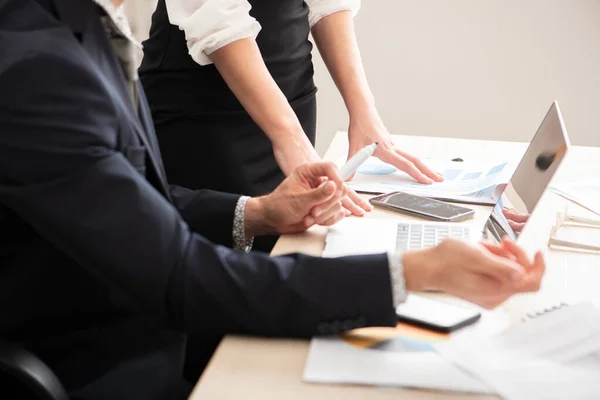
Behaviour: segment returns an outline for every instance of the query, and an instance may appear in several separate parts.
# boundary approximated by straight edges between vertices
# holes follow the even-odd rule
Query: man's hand
[[[516,293],[536,291],[540,288],[541,280],[545,270],[545,264],[542,254],[538,252],[532,262],[521,248],[508,239],[504,239],[501,245],[489,245],[475,246],[459,240],[448,239],[434,248],[418,251],[405,253],[403,259],[407,289],[413,291],[428,289],[439,289],[445,292],[489,309],[494,308]]]
[[[417,158],[395,147],[388,132],[376,111],[363,110],[359,115],[351,115],[348,135],[350,144],[348,158],[351,157],[362,148],[375,142],[379,143],[374,153],[374,156],[387,163],[405,172],[420,183],[427,184],[443,181],[443,177],[439,174],[433,171]]]
[[[347,188],[347,194],[342,201],[342,204],[347,212],[347,215],[353,215],[361,217],[365,215],[365,211],[372,211],[373,209],[369,202],[360,197],[353,189]]]
[[[246,205],[245,215],[246,233],[248,237],[274,233],[282,234],[303,232],[315,224],[328,226],[334,224],[344,217],[346,213],[342,205],[342,200],[346,195],[346,189],[336,167],[333,163],[320,162],[301,165],[276,188],[271,194],[262,197],[249,199]]]
[[[303,132],[296,140],[294,135],[279,144],[273,144],[273,149],[276,160],[283,173],[287,176],[291,175],[297,168],[304,164],[320,161],[320,158]],[[347,194],[344,198],[342,203],[344,207],[348,212],[347,214],[352,214],[358,216],[364,216],[366,211],[370,211],[374,208],[368,202],[359,197],[357,193],[352,190],[347,190]]]

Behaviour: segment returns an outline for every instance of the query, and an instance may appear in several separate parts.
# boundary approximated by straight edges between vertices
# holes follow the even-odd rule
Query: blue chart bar
[[[493,191],[495,187],[495,186],[492,185],[481,190],[468,194],[468,197],[478,198],[493,199]]]
[[[443,174],[445,180],[453,180],[463,171],[459,169],[447,169],[449,170],[445,170]]]
[[[492,168],[488,171],[487,176],[501,172],[507,164],[508,163],[503,163]]]
[[[468,173],[463,176],[463,180],[476,179],[480,177],[482,173],[483,172],[480,171],[476,172]]]

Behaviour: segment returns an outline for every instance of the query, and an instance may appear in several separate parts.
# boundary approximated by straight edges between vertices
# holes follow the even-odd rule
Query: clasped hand
[[[347,197],[348,191],[341,178],[334,163],[327,162],[317,162],[304,164],[297,168],[269,195],[248,200],[245,216],[247,237],[273,233],[283,234],[303,232],[315,224],[327,226],[334,224],[346,216],[347,212],[343,205],[343,201]]]
[[[274,154],[278,164],[286,176],[290,176],[295,173],[296,169],[309,163],[319,162],[320,158],[304,134],[294,140],[288,140],[282,143],[275,143],[273,146]],[[344,191],[345,194],[341,201],[347,215],[364,216],[366,211],[372,211],[372,206],[351,189],[345,188]]]

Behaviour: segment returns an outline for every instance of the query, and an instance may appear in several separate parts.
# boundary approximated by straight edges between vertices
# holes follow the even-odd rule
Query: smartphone
[[[477,310],[463,306],[428,297],[409,294],[405,302],[399,305],[396,309],[396,314],[399,321],[427,329],[447,333],[451,332],[474,323],[480,319],[481,315]]]
[[[369,200],[371,204],[393,210],[431,219],[449,222],[456,222],[466,220],[474,216],[474,211],[469,208],[458,206],[441,201],[429,198],[401,192],[390,193],[374,197]]]

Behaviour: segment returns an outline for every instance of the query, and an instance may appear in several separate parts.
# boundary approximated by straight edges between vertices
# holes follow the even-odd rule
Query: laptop
[[[400,222],[384,219],[357,219],[347,218],[329,229],[324,255],[329,257],[354,254],[365,254],[386,251],[401,251],[416,250],[434,246],[447,238],[457,238],[477,242],[483,240],[498,243],[506,234],[514,240],[518,238],[566,154],[570,144],[558,103],[554,102],[551,106],[512,176],[507,184],[499,185],[494,190],[495,203],[483,229],[464,224],[418,221]]]

